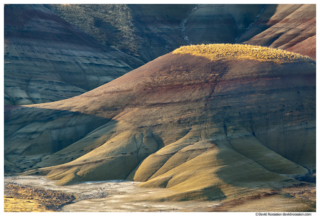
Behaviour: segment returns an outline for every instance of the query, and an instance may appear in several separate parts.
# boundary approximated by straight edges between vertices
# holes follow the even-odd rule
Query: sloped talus
[[[5,5],[5,23],[4,36],[5,40],[4,49],[4,66],[5,104],[9,104],[18,105],[51,102],[68,98],[81,94],[108,82],[128,72],[137,66],[133,58],[113,49],[100,45],[94,38],[79,30],[41,5]],[[128,64],[120,60],[124,55],[127,60]]]
[[[63,124],[62,128],[70,127],[77,119],[77,126],[81,122],[89,124],[90,128],[77,137],[71,133],[64,134],[62,129],[55,134],[63,134],[63,140],[68,140],[61,150],[44,154],[39,161],[31,166],[29,173],[47,174],[49,178],[57,180],[58,184],[71,184],[83,181],[95,180],[125,179],[145,182],[140,186],[151,187],[167,187],[175,192],[168,197],[156,197],[160,199],[183,200],[189,199],[220,200],[255,193],[256,189],[267,190],[300,183],[295,178],[315,172],[315,61],[306,57],[281,50],[245,45],[216,44],[208,45],[183,47],[159,58],[105,85],[79,96],[65,100],[56,102],[18,107],[10,107],[7,112],[5,152],[8,166],[14,164],[18,166],[34,155],[29,149],[36,145],[40,146],[47,142],[51,142],[52,136],[40,136],[43,130],[51,133],[62,119],[68,120],[69,124]],[[62,113],[77,113],[81,116],[62,117]],[[88,121],[95,118],[100,119],[99,125],[93,125]],[[48,118],[39,115],[42,111]]]

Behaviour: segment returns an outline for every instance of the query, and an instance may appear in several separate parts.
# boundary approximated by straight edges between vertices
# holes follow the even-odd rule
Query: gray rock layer
[[[265,189],[279,188],[300,183],[294,179],[315,172],[315,61],[302,58],[292,62],[276,63],[272,61],[240,60],[218,60],[212,61],[203,57],[169,53],[117,79],[94,90],[67,100],[29,106],[11,106],[6,110],[5,136],[5,171],[9,172],[30,170],[29,174],[45,174],[51,179],[58,180],[59,185],[72,184],[83,181],[125,179],[140,181],[146,181],[140,186],[151,187],[168,187],[176,193],[160,199],[183,200],[190,199],[221,200],[254,192],[256,188]]]
[[[42,103],[60,100],[72,97],[83,93],[106,83],[132,70],[132,67],[120,60],[119,58],[127,58],[127,63],[137,66],[135,59],[113,49],[101,46],[95,39],[76,28],[41,5],[5,5],[5,36],[4,65],[5,104],[10,104],[14,105],[25,104]],[[111,53],[117,53],[118,58]]]

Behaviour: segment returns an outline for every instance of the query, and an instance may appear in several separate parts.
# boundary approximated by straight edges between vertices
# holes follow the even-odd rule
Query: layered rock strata
[[[4,89],[5,104],[18,105],[50,102],[69,98],[83,93],[106,83],[124,74],[143,63],[125,54],[110,48],[101,46],[96,40],[87,34],[79,30],[41,5],[5,5],[5,24],[4,35],[5,39],[4,50]],[[127,64],[120,59],[126,59]]]
[[[287,50],[307,55],[315,59],[316,51],[315,49],[316,45],[315,41],[316,29],[316,4],[308,4],[304,5],[298,4],[290,5],[282,4],[280,5],[267,5],[265,10],[260,17],[237,41],[238,42],[263,46],[268,46]]]
[[[299,4],[284,4],[274,5],[270,4],[264,5],[260,4],[256,5],[234,4],[220,5],[216,4],[198,5],[155,5],[46,5],[60,16],[94,37],[104,44],[111,45],[128,54],[134,55],[143,61],[148,62],[177,48],[182,45],[216,43],[243,43],[285,49],[307,55],[311,57],[315,56],[315,41],[308,39],[315,36],[316,6],[309,4],[305,5]],[[292,47],[304,41],[308,40],[309,52],[304,51],[299,48],[293,49]]]
[[[83,93],[106,83],[143,64],[186,44],[219,43],[243,43],[267,46],[279,48],[316,58],[315,15],[315,5],[44,5],[5,5],[5,67],[5,85],[4,98],[5,104],[17,105],[50,102],[69,98]]]
[[[183,47],[159,58],[111,82],[91,91],[70,99],[49,103],[25,106],[12,106],[7,108],[5,128],[5,172],[13,172],[17,169],[32,174],[45,174],[48,178],[58,180],[56,184],[65,185],[83,181],[125,179],[145,182],[140,186],[149,187],[165,187],[175,191],[172,195],[156,199],[183,200],[189,199],[212,200],[224,200],[254,193],[257,189],[270,191],[281,187],[299,184],[298,180],[315,172],[315,60],[294,53],[246,45],[211,45]],[[243,52],[238,51],[239,46],[243,46]]]

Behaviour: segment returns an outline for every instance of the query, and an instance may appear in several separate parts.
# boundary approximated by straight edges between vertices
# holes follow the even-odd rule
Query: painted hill
[[[175,5],[171,4],[167,5],[159,5],[155,4],[149,5],[122,5],[95,5],[73,4],[71,5],[45,5],[58,15],[94,37],[103,44],[111,45],[124,52],[137,57],[146,63],[179,47],[187,44],[181,35],[180,24],[188,15],[196,5]]]
[[[196,5],[160,5],[155,4],[151,5],[45,5],[60,16],[97,39],[104,44],[111,45],[124,52],[137,57],[143,61],[148,62],[183,45],[217,43],[243,43],[285,49],[307,55],[315,59],[315,40],[310,39],[316,35],[315,29],[316,9],[315,5],[290,4],[266,5],[227,4],[223,5],[216,4]],[[309,52],[293,47],[306,40],[308,41]]]
[[[315,49],[316,45],[315,37],[316,33],[316,5],[314,4],[303,5],[299,4],[288,5],[284,4],[278,5],[267,5],[259,18],[241,36],[237,41],[238,44],[239,42],[263,46],[269,46],[274,48],[278,48],[307,55],[315,59],[316,53]],[[305,46],[309,48],[301,48]]]
[[[315,172],[315,61],[303,56],[285,51],[246,45],[216,45],[182,47],[96,89],[70,99],[49,103],[24,106],[8,106],[5,115],[5,172],[10,173],[26,171],[30,174],[42,174],[62,185],[94,180],[126,179],[145,182],[140,185],[146,187],[166,187],[174,190],[172,195],[154,199],[183,200],[195,199],[206,200],[226,200],[256,193],[258,190],[268,192],[281,187],[295,185]],[[220,50],[218,55],[211,50]]]
[[[4,58],[5,64],[4,68],[5,104],[11,105],[28,104],[50,102],[64,99],[79,95],[85,92],[108,82],[143,64],[142,62],[125,54],[110,48],[101,46],[96,40],[87,34],[79,30],[41,5],[5,5],[5,27],[4,31],[5,45]]]
[[[111,45],[122,51],[131,55],[135,55],[143,61],[148,62],[162,55],[166,54],[183,45],[206,43],[233,43],[238,36],[254,21],[257,15],[261,11],[262,5],[194,5],[190,4],[184,5],[173,5],[175,4],[163,5],[156,4],[148,5],[94,5],[75,4],[71,5],[45,5],[58,15],[89,34],[104,44]]]
[[[315,10],[315,5],[193,5],[75,5],[5,5],[5,93],[5,104],[18,105],[50,102],[65,99],[78,95],[102,85],[162,55],[169,53],[182,45],[210,43],[242,43],[279,48],[303,54],[315,59],[316,55]]]

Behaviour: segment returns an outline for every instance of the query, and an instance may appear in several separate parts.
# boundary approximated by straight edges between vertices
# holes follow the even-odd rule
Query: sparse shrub
[[[208,45],[200,44],[202,45],[197,45],[183,46],[177,49],[172,52],[174,54],[188,54],[205,57],[211,60],[220,60],[243,59],[248,59],[262,61],[272,61],[276,63],[281,63],[293,61],[311,60],[309,57],[279,49],[272,48],[266,47],[243,44],[206,44]]]
[[[92,36],[102,43],[116,48],[129,53],[133,55],[137,55],[137,52],[140,38],[136,34],[132,23],[131,10],[127,5],[121,4],[105,4],[101,5],[89,4],[72,4],[68,5],[60,4],[52,4],[46,6],[60,16],[83,31]]]

